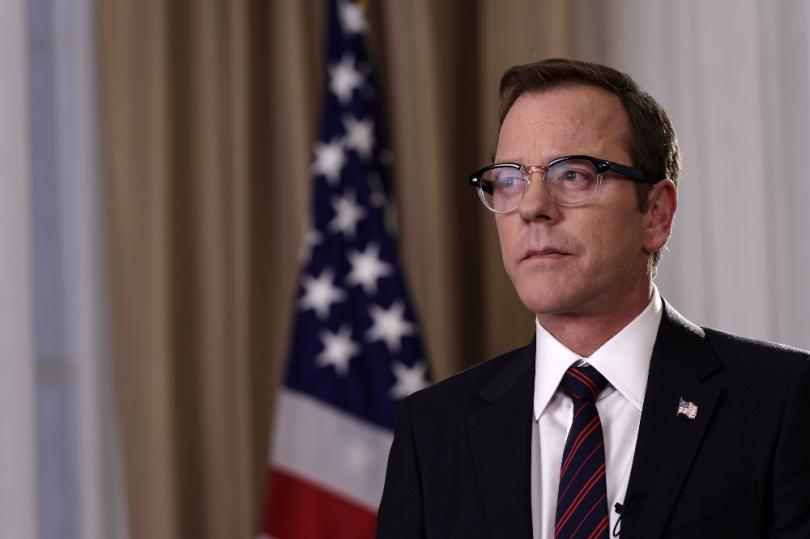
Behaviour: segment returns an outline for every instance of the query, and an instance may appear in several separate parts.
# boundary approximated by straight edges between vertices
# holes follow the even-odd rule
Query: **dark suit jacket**
[[[694,326],[666,304],[653,353],[628,490],[632,494],[621,522],[621,538],[810,538],[810,357],[807,352],[746,339]],[[400,408],[378,520],[378,538],[404,538],[531,538],[530,476],[534,363],[534,342],[465,371],[405,399]],[[680,398],[696,403],[698,412],[694,420],[676,414]]]

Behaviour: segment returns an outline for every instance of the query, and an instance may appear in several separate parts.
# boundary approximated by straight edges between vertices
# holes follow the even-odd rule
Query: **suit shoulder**
[[[413,406],[433,406],[437,404],[456,403],[461,403],[476,395],[500,372],[512,361],[526,354],[533,354],[533,343],[505,353],[468,368],[415,393],[409,397]]]
[[[763,362],[767,362],[768,368],[787,374],[807,366],[810,361],[810,352],[782,344],[744,337],[704,327],[706,338],[722,362],[726,364],[749,365],[754,368],[762,368]]]

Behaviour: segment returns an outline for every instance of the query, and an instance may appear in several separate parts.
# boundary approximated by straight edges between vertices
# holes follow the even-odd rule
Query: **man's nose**
[[[546,186],[544,177],[545,171],[538,167],[534,167],[529,172],[530,183],[526,192],[518,207],[518,211],[522,218],[527,221],[542,220],[555,220],[559,219],[559,207],[558,205]]]

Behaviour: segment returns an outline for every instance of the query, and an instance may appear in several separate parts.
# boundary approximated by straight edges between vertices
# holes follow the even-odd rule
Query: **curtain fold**
[[[107,219],[110,228],[108,252],[114,305],[111,316],[116,372],[121,409],[122,434],[132,536],[161,537],[178,536],[179,527],[175,513],[177,494],[175,471],[176,426],[173,402],[173,378],[170,345],[172,340],[168,267],[170,221],[168,208],[169,180],[168,168],[169,150],[166,32],[166,9],[161,3],[153,0],[139,3],[101,3],[99,17],[99,36],[101,71],[102,130],[104,142]]]
[[[218,537],[251,536],[255,517],[254,483],[261,466],[255,461],[253,420],[250,303],[250,152],[248,72],[250,43],[248,4],[236,2],[148,2],[100,3],[98,15],[102,48],[103,127],[106,137],[106,192],[110,235],[109,253],[115,304],[113,322],[132,532],[135,537]]]

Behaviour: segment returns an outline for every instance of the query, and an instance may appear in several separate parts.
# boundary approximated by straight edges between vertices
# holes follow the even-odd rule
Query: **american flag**
[[[397,259],[396,248],[388,227],[386,189],[390,156],[382,141],[377,94],[364,42],[367,25],[362,6],[348,0],[328,0],[327,77],[321,128],[311,172],[314,183],[312,230],[307,234],[302,254],[303,266],[295,307],[294,332],[286,372],[278,400],[270,460],[269,491],[262,536],[283,539],[360,539],[374,536],[376,510],[382,493],[387,457],[393,434],[396,408],[402,398],[428,384],[429,371]]]
[[[694,403],[690,401],[687,401],[680,397],[678,409],[675,415],[684,415],[690,419],[695,419],[698,411],[698,406]]]

